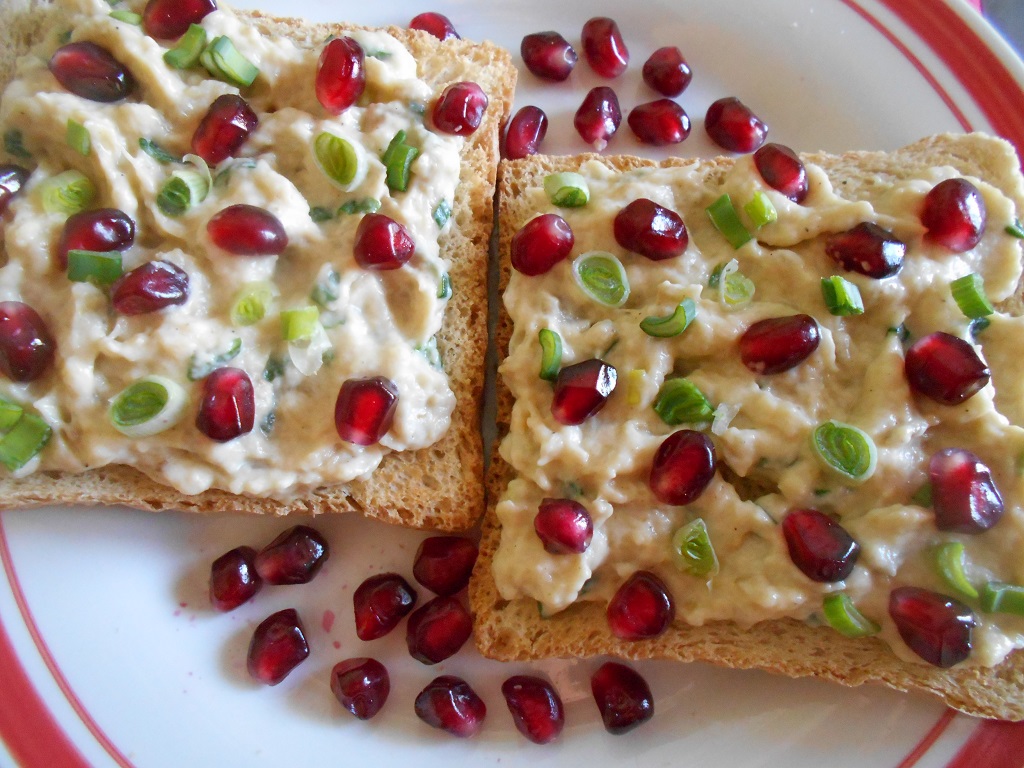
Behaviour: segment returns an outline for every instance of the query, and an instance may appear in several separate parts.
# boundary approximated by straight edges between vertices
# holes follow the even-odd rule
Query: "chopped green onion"
[[[1006,226],[1005,230],[1007,234],[1017,238],[1024,239],[1024,227],[1018,217],[1012,224]]]
[[[980,589],[980,605],[986,612],[1003,613],[1019,615],[1024,615],[1024,586],[999,582],[989,582]]]
[[[629,283],[624,267],[614,255],[601,251],[591,251],[580,255],[572,262],[572,273],[576,283],[587,296],[601,304],[610,307],[621,307],[628,298],[630,291]]]
[[[207,41],[207,34],[205,29],[197,24],[191,24],[188,29],[173,48],[165,52],[163,57],[166,64],[174,69],[187,69],[196,65],[205,49]]]
[[[436,336],[432,336],[428,341],[421,345],[416,346],[414,349],[425,357],[432,367],[439,370],[442,369],[442,359],[437,344],[437,340]]]
[[[138,26],[142,24],[142,17],[140,14],[126,10],[115,10],[109,13],[110,17],[122,22]]]
[[[411,173],[410,169],[412,163],[420,153],[419,149],[406,143],[406,131],[398,131],[395,135],[382,155],[381,160],[386,168],[386,184],[391,192],[400,191],[406,191]]]
[[[552,203],[560,207],[583,207],[589,202],[590,194],[589,187],[585,179],[581,174],[573,172],[564,172],[547,175],[543,183],[545,192]]]
[[[434,209],[432,213],[432,217],[439,229],[443,229],[451,217],[452,213],[452,209],[449,203],[445,200],[441,200]]]
[[[227,362],[233,359],[242,351],[242,339],[236,337],[227,351],[216,355],[200,357],[194,352],[190,359],[187,376],[190,381],[197,381],[204,378]]]
[[[441,300],[447,300],[453,295],[453,291],[449,273],[443,273],[440,279],[436,297]]]
[[[777,220],[778,216],[777,211],[768,196],[762,191],[758,191],[751,200],[744,205],[744,210],[747,214],[755,228],[760,228]]]
[[[259,425],[259,428],[264,437],[270,438],[276,422],[276,410],[271,409],[261,421]]]
[[[709,287],[718,290],[720,302],[728,309],[739,309],[744,307],[752,301],[755,291],[755,284],[741,272],[736,259],[717,265],[709,279]]]
[[[712,577],[719,572],[719,563],[705,523],[702,518],[697,518],[676,531],[672,538],[672,549],[673,561],[678,569],[697,577]]]
[[[182,159],[170,153],[152,140],[140,137],[139,142],[140,148],[147,154],[161,164],[180,163]]]
[[[549,329],[540,329],[538,336],[542,352],[539,378],[553,382],[556,379],[561,368],[562,350],[562,343],[560,335],[556,332]]]
[[[60,34],[58,37],[58,42],[63,45],[71,41],[72,34],[72,30],[68,29]]]
[[[858,287],[853,283],[838,275],[821,279],[821,287],[824,300],[829,312],[833,315],[840,316],[863,315],[864,309],[863,301]]]
[[[319,321],[319,310],[315,305],[295,309],[285,310],[280,313],[282,338],[286,341],[291,342],[309,340],[320,326]]]
[[[391,52],[384,50],[377,50],[373,51],[366,52],[366,57],[373,58],[382,61],[386,60],[392,56]]]
[[[42,451],[52,435],[52,429],[42,418],[35,414],[29,413],[23,413],[21,417],[7,433],[0,440],[0,461],[8,470],[15,472],[23,467]]]
[[[735,250],[753,238],[744,227],[734,206],[728,194],[724,194],[706,209],[707,214],[712,223],[726,239]]]
[[[691,298],[684,298],[670,315],[662,316],[648,316],[639,323],[641,328],[648,336],[663,338],[673,337],[683,333],[696,316],[696,304]]]
[[[321,223],[333,219],[334,213],[325,207],[315,206],[310,208],[309,213],[311,220],[315,223]]]
[[[935,567],[938,574],[944,583],[960,595],[967,598],[974,599],[979,597],[978,589],[969,581],[966,573],[965,550],[964,546],[961,542],[949,541],[935,547],[932,553]]]
[[[348,191],[359,185],[365,177],[367,170],[367,164],[361,150],[347,140],[327,132],[322,132],[314,139],[313,150],[315,159],[322,172],[342,190]]]
[[[714,415],[714,411],[704,393],[692,382],[685,378],[669,378],[662,384],[652,407],[665,424],[673,426],[685,423],[692,424],[712,421]]]
[[[298,313],[290,318],[282,312],[282,335],[294,334],[298,337],[289,340],[287,347],[289,359],[296,369],[304,376],[312,376],[327,362],[333,359],[335,354],[330,340],[322,324],[315,320],[307,326],[308,317],[302,314],[304,310],[292,310]],[[317,309],[310,306],[306,311]]]
[[[829,420],[817,426],[812,434],[812,445],[816,454],[825,466],[852,481],[859,482],[867,479],[874,473],[877,462],[877,450],[872,438],[859,428],[833,420]]]
[[[122,391],[112,400],[108,413],[109,418],[115,429],[129,437],[136,438],[148,437],[164,431],[175,425],[183,416],[188,401],[184,388],[176,382],[160,376],[147,376],[135,382]]]
[[[15,403],[0,398],[0,435],[4,434],[12,428],[22,416],[24,409]]]
[[[78,170],[69,170],[44,180],[39,187],[39,192],[44,210],[50,213],[61,213],[69,216],[87,209],[93,201],[97,192],[96,188],[92,181]]]
[[[255,80],[260,70],[239,52],[229,37],[225,36],[220,36],[215,38],[204,48],[199,57],[199,61],[209,72],[213,76],[239,88],[250,86]]]
[[[271,311],[278,292],[274,284],[267,281],[255,281],[244,284],[236,295],[230,311],[230,318],[233,325],[238,326],[247,326],[255,324],[261,320]]]
[[[17,129],[10,129],[4,133],[3,140],[5,151],[12,156],[19,159],[31,159],[32,155],[24,146],[23,141],[23,135],[21,131]]]
[[[173,171],[161,189],[157,197],[157,207],[166,215],[172,217],[180,216],[207,198],[212,185],[212,179],[207,165],[203,159],[195,155],[188,154],[183,159],[193,164],[194,168],[177,169]]]
[[[69,147],[82,156],[88,156],[91,149],[91,139],[88,130],[80,123],[72,119],[67,120],[66,135],[66,142]]]
[[[646,371],[642,369],[631,369],[627,374],[627,403],[632,406],[636,406],[641,404],[643,387],[646,379]]]
[[[330,267],[328,267],[326,272],[320,280],[315,284],[310,296],[311,300],[321,307],[326,307],[337,299],[340,294],[340,286],[341,276],[337,271]]]
[[[381,208],[381,204],[378,199],[370,197],[347,201],[338,208],[338,214],[357,214],[374,213]]]
[[[118,251],[99,252],[84,250],[70,250],[67,254],[67,278],[74,282],[92,282],[102,285],[109,285],[123,275],[122,253]]]
[[[880,626],[863,615],[856,607],[849,596],[844,593],[832,593],[825,596],[823,603],[823,612],[826,620],[830,626],[844,636],[854,638],[864,637],[876,634],[880,631]]]
[[[964,315],[972,319],[986,316],[992,314],[994,310],[985,293],[983,279],[976,273],[970,273],[952,281],[950,287],[953,298]]]
[[[932,487],[929,482],[925,482],[913,495],[911,498],[912,503],[927,508],[932,506]]]
[[[219,169],[213,181],[213,185],[219,188],[227,185],[233,172],[237,169],[251,169],[256,167],[256,161],[250,158],[231,158],[218,165]]]
[[[991,325],[991,321],[986,317],[980,317],[978,318],[974,318],[969,325],[969,329],[972,339],[976,340],[980,333],[981,333]]]
[[[263,372],[263,379],[268,382],[272,382],[283,375],[286,369],[286,363],[284,359],[271,355],[268,359]]]

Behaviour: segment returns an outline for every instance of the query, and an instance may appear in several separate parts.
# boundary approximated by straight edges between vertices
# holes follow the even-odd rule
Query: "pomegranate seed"
[[[335,408],[335,423],[340,439],[359,445],[370,445],[378,442],[391,428],[399,397],[397,386],[390,380],[383,377],[348,379],[340,388]]]
[[[741,359],[748,369],[759,375],[775,374],[789,370],[802,362],[814,352],[820,341],[820,330],[815,320],[808,315],[801,314],[791,316],[771,318],[756,322],[749,327],[739,339]]]
[[[345,36],[329,41],[319,57],[315,82],[315,90],[318,101],[330,114],[338,115],[357,101],[365,89],[366,80],[364,51],[357,41],[349,37]]]
[[[964,178],[953,178],[941,182],[931,189],[925,197],[921,218],[922,223],[928,231],[926,238],[955,252],[963,252],[976,246],[983,235],[987,219],[987,213],[984,200],[976,187]]]
[[[628,125],[641,142],[656,146],[663,146],[682,142],[690,134],[690,119],[681,106],[670,99],[659,99],[654,101],[639,105],[631,110],[627,119]]]
[[[553,686],[546,680],[534,676],[519,675],[508,678],[502,685],[501,689],[516,727],[531,742],[539,744],[548,744],[557,739],[563,730],[565,721],[562,701]]]
[[[1003,500],[988,467],[973,453],[964,449],[948,448],[935,453],[930,460],[928,469],[931,486],[932,504],[936,519],[936,525],[939,530],[970,534],[980,533],[994,526],[1002,517],[1004,510]]]
[[[192,151],[212,166],[216,165],[237,152],[259,125],[258,117],[247,102],[236,94],[226,94],[219,97],[213,102],[195,130],[191,142]]]
[[[574,245],[574,234],[566,221],[556,214],[549,213],[535,217],[525,224],[512,238],[510,252],[512,266],[524,275],[535,276],[545,273],[569,255]]]
[[[113,309],[123,315],[136,315],[154,312],[170,306],[185,304],[189,296],[189,279],[188,274],[172,263],[163,261],[150,261],[125,274],[111,286],[111,297]]]
[[[944,332],[935,332],[918,340],[905,353],[905,374],[910,387],[916,392],[945,405],[957,405],[972,397],[990,381],[990,371],[971,344],[963,339]]]
[[[299,664],[309,656],[309,649],[301,622],[295,609],[284,609],[271,615],[258,625],[250,642],[247,659],[247,668],[249,673],[256,681],[273,686],[279,683]]]
[[[585,22],[582,32],[582,42],[584,54],[591,68],[600,76],[607,78],[615,78],[626,70],[629,60],[629,53],[616,22],[608,17],[595,17]]]
[[[380,271],[398,269],[411,258],[415,250],[415,243],[405,227],[384,214],[372,213],[363,216],[357,228],[354,249],[355,260],[364,269]]]
[[[855,272],[877,279],[889,277],[898,273],[901,268],[906,251],[906,244],[899,240],[890,232],[872,223],[864,222],[845,232],[831,235],[826,242],[826,253],[847,270]]]
[[[545,551],[551,554],[582,554],[590,545],[593,535],[593,524],[590,514],[582,504],[570,499],[544,498],[540,504],[538,513],[534,519],[534,528],[544,547]]]
[[[609,86],[598,86],[589,91],[575,115],[574,124],[577,131],[583,140],[597,151],[602,151],[616,132],[621,122],[621,112],[616,94]]]
[[[767,125],[736,97],[727,97],[718,100],[711,104],[707,111],[705,119],[705,129],[710,138],[719,146],[727,150],[737,152],[752,152],[757,149],[764,143],[768,129]]]
[[[791,560],[808,578],[818,582],[831,582],[842,581],[852,573],[860,552],[860,546],[840,524],[818,510],[810,509],[797,509],[789,512],[783,519],[781,526]]]
[[[49,69],[62,87],[75,95],[88,100],[106,103],[112,103],[124,99],[134,87],[134,80],[126,68],[112,56],[108,50],[92,42],[75,42],[64,45],[55,52],[49,62]]]
[[[450,38],[461,39],[449,18],[442,14],[435,12],[425,12],[414,17],[409,24],[409,28],[424,31],[443,41]]]
[[[607,618],[612,634],[621,639],[632,641],[655,637],[663,633],[671,624],[675,616],[674,602],[665,583],[653,573],[646,571],[636,571],[619,588],[608,604],[607,609]]]
[[[256,553],[252,548],[243,546],[234,549],[222,555],[214,561],[211,567],[211,574],[209,587],[210,601],[215,610],[225,612],[233,610],[251,599],[262,588],[262,580],[255,569],[254,560]]]
[[[622,247],[656,261],[675,257],[683,253],[688,244],[688,233],[684,223],[677,213],[646,198],[640,198],[633,201],[620,210],[614,219],[613,228],[616,241]]]
[[[432,120],[435,128],[441,132],[461,136],[472,135],[480,125],[488,105],[488,98],[480,86],[473,82],[465,81],[455,83],[446,87],[432,109]]]
[[[326,540],[319,531],[304,525],[296,525],[284,531],[258,553],[254,563],[257,573],[266,583],[274,585],[288,585],[305,584],[313,579],[329,558],[330,550]]]
[[[467,585],[478,554],[477,546],[471,539],[453,536],[435,536],[424,539],[421,543],[414,558],[413,575],[418,582],[438,595],[445,596],[457,593]]]
[[[393,630],[404,617],[412,611],[418,595],[403,577],[395,573],[383,573],[368,578],[361,583],[354,593],[353,598],[356,632],[359,639],[366,641],[377,639],[384,636]]]
[[[0,168],[0,216],[5,213],[11,201],[21,190],[28,178],[29,171],[19,166],[12,164],[2,164]]]
[[[905,643],[925,661],[941,668],[949,668],[967,659],[972,649],[972,629],[979,623],[977,617],[969,607],[950,597],[918,587],[901,587],[890,592],[889,613]]]
[[[801,203],[806,197],[809,190],[805,166],[793,150],[786,146],[775,143],[768,143],[759,148],[753,156],[756,167],[766,184],[778,191],[794,202]]]
[[[435,678],[417,695],[414,706],[416,715],[427,724],[461,738],[473,737],[481,729],[486,713],[486,707],[483,701],[465,681],[455,676],[446,675]]]
[[[548,124],[547,116],[540,108],[528,105],[519,110],[509,123],[505,139],[505,157],[512,159],[517,159],[536,154],[540,144],[546,135]]]
[[[674,97],[682,93],[692,80],[692,73],[679,48],[672,46],[665,46],[654,51],[644,64],[642,68],[642,76],[644,81],[648,86],[667,97]]]
[[[664,503],[676,506],[689,504],[700,496],[714,477],[716,462],[716,455],[713,443],[705,434],[691,430],[680,430],[666,437],[655,454],[649,479],[649,486],[656,497]]]
[[[338,663],[332,668],[330,682],[331,690],[343,707],[360,720],[368,720],[377,714],[385,704],[390,692],[390,679],[386,667],[375,659],[362,657],[349,659]]]
[[[449,658],[457,652],[471,635],[472,629],[472,619],[468,611],[458,598],[451,596],[435,597],[411,614],[407,623],[407,645],[410,655],[425,664],[434,664]]]
[[[246,204],[235,204],[224,209],[213,216],[207,224],[207,232],[214,244],[231,254],[243,256],[263,256],[278,255],[288,246],[288,237],[280,220],[266,209]]]
[[[67,253],[71,250],[85,250],[102,252],[115,251],[124,251],[133,244],[135,235],[135,222],[125,213],[117,209],[108,209],[77,212],[66,220],[57,248],[55,260],[61,272],[67,268]]]
[[[556,379],[551,407],[552,416],[560,423],[566,425],[579,425],[602,409],[607,399],[615,389],[618,374],[614,367],[598,359],[591,359],[561,369]]]
[[[577,63],[578,57],[576,51],[562,35],[554,31],[548,31],[525,35],[522,41],[520,51],[525,65],[529,71],[539,78],[554,81],[563,81],[567,79]]]
[[[44,320],[30,305],[16,301],[0,301],[0,370],[9,379],[19,382],[29,382],[38,379],[50,365],[55,354],[56,344]]]
[[[255,403],[253,386],[247,373],[241,369],[229,367],[215,369],[204,381],[201,401],[196,421],[197,428],[206,436],[218,442],[226,442],[251,431],[254,425]]]
[[[218,8],[214,0],[149,0],[143,12],[143,28],[147,34],[159,40],[170,40],[177,39],[185,33],[191,24],[197,24],[207,15]]]
[[[591,678],[591,689],[605,728],[609,733],[616,734],[626,733],[650,719],[654,713],[654,702],[649,686],[642,676],[631,668],[616,662],[606,662],[594,672]]]

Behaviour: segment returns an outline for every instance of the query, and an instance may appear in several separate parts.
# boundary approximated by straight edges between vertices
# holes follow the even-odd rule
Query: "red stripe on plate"
[[[1020,768],[1024,763],[1024,723],[1013,723],[997,721],[985,721],[978,726],[947,766],[947,768],[978,768],[982,765],[986,768]]]
[[[913,768],[946,730],[957,714],[953,709],[947,709],[939,719],[917,744],[898,765],[897,768]]]

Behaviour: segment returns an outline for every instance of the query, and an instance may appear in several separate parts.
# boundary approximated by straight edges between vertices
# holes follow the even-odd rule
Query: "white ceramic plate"
[[[956,715],[926,697],[870,688],[849,690],[811,680],[792,680],[695,664],[646,663],[636,665],[652,684],[657,713],[653,721],[625,736],[606,735],[589,694],[589,676],[598,661],[504,666],[480,659],[469,646],[444,664],[426,668],[406,655],[402,630],[369,645],[356,639],[351,622],[351,590],[370,573],[395,569],[411,578],[411,559],[421,535],[349,517],[314,521],[332,544],[332,560],[310,586],[266,588],[253,602],[228,615],[214,614],[205,595],[209,564],[221,553],[242,543],[258,547],[296,521],[152,515],[130,511],[64,508],[7,513],[0,520],[0,734],[7,746],[0,760],[33,768],[93,766],[370,766],[535,765],[644,766],[971,766],[999,768],[1024,764],[1024,730]],[[962,2],[933,0],[646,0],[630,6],[608,0],[503,0],[499,3],[439,0],[431,7],[405,0],[380,3],[262,0],[261,7],[276,14],[402,25],[423,9],[445,12],[465,37],[492,39],[516,52],[524,33],[556,28],[577,45],[582,22],[594,14],[617,17],[632,53],[632,69],[615,84],[624,109],[655,97],[639,80],[640,63],[658,46],[679,45],[696,73],[680,101],[694,119],[693,136],[672,151],[693,156],[714,154],[702,128],[702,116],[713,99],[736,94],[771,125],[770,138],[801,150],[892,149],[930,133],[979,129],[1002,134],[1024,149],[1024,66],[990,28]],[[245,674],[245,652],[252,629],[263,617],[283,607],[298,607],[312,647],[312,657],[276,688],[257,687]],[[516,734],[498,689],[505,676],[529,670],[550,674],[567,704],[567,729],[557,745],[537,748]],[[485,728],[467,743],[428,729],[412,713],[414,695],[435,675],[460,674],[474,685],[490,707]],[[385,711],[368,723],[356,722],[332,699],[328,671],[339,659],[371,654],[388,664],[394,687]],[[582,63],[567,83],[547,86],[523,71],[516,106],[532,103],[546,109],[552,124],[544,150],[573,153],[585,149],[571,127],[572,113],[596,79]],[[608,150],[649,154],[623,128]]]

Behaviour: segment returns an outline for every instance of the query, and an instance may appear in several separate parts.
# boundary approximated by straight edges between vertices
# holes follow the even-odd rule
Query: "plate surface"
[[[296,521],[144,514],[130,511],[60,508],[0,515],[0,674],[0,764],[27,766],[289,766],[337,763],[377,766],[525,765],[656,766],[972,766],[992,768],[1024,765],[1024,732],[1018,727],[957,716],[926,697],[870,688],[852,689],[749,672],[657,662],[636,665],[652,684],[658,715],[640,730],[615,738],[604,732],[589,694],[589,676],[598,661],[505,666],[483,660],[469,647],[443,664],[428,668],[409,658],[400,631],[368,645],[354,636],[350,593],[369,574],[394,569],[410,578],[413,554],[423,534],[389,528],[350,516],[313,522],[326,534],[334,554],[310,586],[269,588],[233,614],[217,615],[208,606],[206,586],[211,560],[241,543],[258,548]],[[616,17],[632,53],[631,71],[614,83],[624,110],[655,97],[639,80],[640,65],[656,47],[678,44],[694,70],[694,82],[679,100],[695,121],[692,136],[672,152],[706,157],[716,153],[702,130],[702,116],[713,99],[737,95],[770,124],[770,138],[801,150],[893,149],[930,133],[981,129],[1006,136],[1024,150],[1024,66],[978,15],[957,0],[778,0],[756,7],[743,0],[649,0],[627,10],[611,0],[512,0],[480,6],[463,0],[437,0],[430,9],[448,14],[465,38],[489,38],[516,52],[524,33],[555,28],[577,46],[582,23],[594,14]],[[286,606],[300,610],[312,648],[311,658],[275,689],[256,686],[245,673],[245,653],[252,630],[263,617]],[[559,744],[536,748],[516,734],[498,688],[505,676],[530,670],[550,675],[567,704],[567,727]],[[484,730],[472,741],[460,742],[419,723],[411,708],[416,692],[439,673],[468,678],[490,707]],[[384,712],[365,724],[342,711],[328,688],[329,669],[343,658],[373,654],[390,668],[393,690]],[[586,149],[571,126],[581,96],[598,81],[582,63],[567,83],[547,86],[523,70],[516,105],[538,104],[552,120],[544,151],[574,153]],[[259,7],[276,14],[401,26],[425,7],[421,2],[358,3],[353,0],[261,0]],[[624,126],[608,151],[663,156],[638,145]]]

